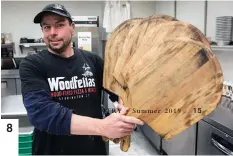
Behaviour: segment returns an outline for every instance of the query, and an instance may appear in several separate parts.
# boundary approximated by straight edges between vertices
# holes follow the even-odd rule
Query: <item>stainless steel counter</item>
[[[31,124],[28,119],[26,110],[23,103],[22,95],[9,95],[11,96],[6,96],[1,98],[1,119],[19,119],[19,134],[29,134],[33,133],[33,131],[34,127]]]
[[[1,98],[1,115],[2,117],[9,116],[27,116],[27,113],[23,103],[22,95],[9,95],[11,96],[6,96]]]
[[[231,99],[223,96],[219,104],[215,110],[210,114],[203,119],[205,121],[222,131],[226,133],[231,136],[233,136],[233,101],[229,100]]]
[[[13,69],[11,70],[1,70],[1,78],[20,78],[19,74],[19,70],[17,69]]]
[[[233,105],[233,101],[226,97],[222,96],[222,98],[219,104],[215,110],[198,123],[197,143],[197,147],[196,154],[199,155],[233,155]]]

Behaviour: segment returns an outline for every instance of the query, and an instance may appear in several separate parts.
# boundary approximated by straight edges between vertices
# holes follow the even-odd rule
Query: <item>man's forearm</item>
[[[103,132],[103,121],[100,119],[93,118],[84,116],[76,115],[77,114],[72,114],[71,121],[70,129],[70,133],[73,135],[104,135]]]

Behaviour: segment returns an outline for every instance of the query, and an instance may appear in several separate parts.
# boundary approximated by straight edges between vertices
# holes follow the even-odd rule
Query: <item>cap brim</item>
[[[66,17],[70,19],[70,17],[65,14],[64,14],[60,12],[53,11],[51,10],[52,11],[48,10],[47,11],[43,11],[37,14],[34,19],[34,23],[41,23],[41,21],[43,17],[44,14],[47,13],[53,13],[61,16]]]

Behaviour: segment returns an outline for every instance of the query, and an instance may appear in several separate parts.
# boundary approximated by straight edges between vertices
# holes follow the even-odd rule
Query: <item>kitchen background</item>
[[[140,1],[130,1],[131,14],[131,18],[140,17],[146,17],[155,14],[165,14],[173,16],[180,20],[191,23],[199,29],[208,37],[213,41],[215,41],[216,29],[216,17],[221,16],[233,16],[233,1],[207,1],[209,2],[201,1]],[[20,38],[26,37],[29,38],[41,38],[42,36],[41,30],[39,25],[37,25],[32,22],[35,15],[47,4],[54,3],[50,1],[2,1],[2,16],[1,33],[11,33],[13,42],[15,43],[15,57],[24,56],[28,53],[26,48],[22,54],[19,46]],[[69,10],[72,16],[99,16],[99,21],[100,27],[103,26],[103,21],[105,2],[103,1],[62,1],[61,3]],[[224,60],[222,65],[224,68],[224,75],[226,79],[233,80],[233,72],[230,72],[232,67],[229,63],[233,61],[228,60],[233,57],[232,53],[228,51],[224,51],[217,54],[220,60]]]
[[[167,154],[224,154],[232,154],[233,146],[233,97],[229,98],[229,93],[232,93],[233,79],[233,45],[217,45],[220,43],[216,41],[216,17],[223,16],[233,16],[233,1],[130,1],[130,18],[145,17],[156,14],[165,14],[175,17],[179,20],[191,23],[203,32],[212,42],[212,51],[217,57],[223,70],[224,79],[227,86],[231,86],[231,88],[226,87],[228,94],[225,93],[224,99],[220,102],[222,107],[218,109],[205,119],[194,125],[170,141],[164,141],[146,125],[139,128],[152,144],[159,152]],[[23,58],[31,51],[45,48],[43,44],[36,47],[21,46],[20,39],[25,38],[34,39],[38,39],[42,37],[42,33],[39,25],[33,23],[34,16],[46,5],[55,2],[53,1],[2,1],[1,4],[2,13],[1,32],[6,34],[13,43],[14,58],[17,64],[17,58]],[[2,85],[2,98],[2,118],[18,118],[22,121],[20,130],[24,131],[26,126],[27,127],[31,125],[25,119],[25,111],[23,106],[15,105],[15,102],[21,100],[20,82],[17,69],[13,70],[2,69],[1,73],[2,77],[1,85]],[[99,27],[102,28],[103,24],[105,5],[105,1],[58,1],[62,4],[69,10],[72,16],[99,16]],[[111,102],[107,100],[107,105],[110,109],[113,106]],[[138,148],[142,147],[146,149],[149,145],[140,145]],[[233,33],[231,33],[231,41],[233,41]],[[16,90],[9,90],[9,88],[14,88],[15,85]],[[218,135],[217,137],[212,135],[212,132]],[[17,98],[12,95],[19,95]],[[14,107],[14,111],[10,110]],[[141,136],[140,140],[144,140]],[[210,146],[211,142],[214,146]],[[150,154],[157,154],[155,153],[147,153]],[[5,45],[2,44],[3,49]]]

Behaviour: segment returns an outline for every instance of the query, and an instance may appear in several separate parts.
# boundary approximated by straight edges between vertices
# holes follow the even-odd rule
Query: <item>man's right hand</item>
[[[126,112],[127,114],[128,108],[123,107],[120,112],[121,113],[113,113],[109,116],[104,119],[103,118],[102,125],[101,129],[103,134],[103,135],[109,138],[119,138],[130,135],[132,134],[136,125],[142,125],[144,124],[143,121],[140,120],[134,117],[126,116],[125,117]]]

